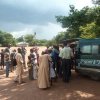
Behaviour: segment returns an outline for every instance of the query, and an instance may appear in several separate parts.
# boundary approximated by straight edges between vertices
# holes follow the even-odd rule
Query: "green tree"
[[[62,27],[67,28],[67,34],[69,37],[70,38],[78,38],[82,35],[80,34],[83,34],[81,30],[80,32],[80,27],[84,26],[82,27],[84,27],[89,24],[93,22],[95,22],[96,26],[95,24],[96,28],[95,26],[96,29],[94,33],[95,34],[97,34],[94,36],[100,36],[99,34],[100,32],[100,27],[99,29],[100,23],[100,6],[89,8],[90,7],[85,7],[80,10],[75,9],[75,8],[72,4],[70,7],[70,12],[68,16],[58,16],[56,17],[58,22],[60,22],[62,25]]]
[[[3,46],[7,46],[8,44],[15,45],[16,45],[15,37],[14,39],[13,36],[9,33],[4,32],[0,31],[0,44]]]
[[[82,26],[81,25],[80,30],[82,33],[80,37],[83,38],[89,39],[90,38],[96,38],[95,29],[96,31],[96,25],[93,21],[92,23],[85,25],[87,26]]]
[[[23,41],[23,36],[20,37],[15,40],[18,42],[23,42],[24,40]]]
[[[30,44],[28,45],[34,45],[35,36],[32,34],[28,34],[24,36],[26,42]]]

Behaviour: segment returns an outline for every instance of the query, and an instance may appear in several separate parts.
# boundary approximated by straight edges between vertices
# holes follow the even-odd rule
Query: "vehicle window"
[[[83,45],[80,50],[82,52],[80,53],[87,54],[91,54],[91,45]]]
[[[92,45],[92,54],[99,54],[99,46],[97,45]]]

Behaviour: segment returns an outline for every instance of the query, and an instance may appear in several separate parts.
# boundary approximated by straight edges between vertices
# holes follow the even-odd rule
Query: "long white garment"
[[[19,83],[23,82],[22,81],[23,68],[23,62],[22,55],[19,53],[17,53],[15,58],[16,58],[17,65],[16,68],[16,76],[14,80],[15,81],[19,80]]]
[[[23,73],[23,62],[22,55],[19,53],[17,53],[16,56],[16,60],[17,64],[16,69],[16,74],[19,75]]]
[[[37,79],[38,67],[36,64],[33,66],[33,78],[36,79]]]
[[[33,53],[35,57],[34,63],[37,64],[37,56],[35,52]]]
[[[37,79],[37,56],[35,52],[33,53],[34,57],[33,70],[33,78],[36,79]]]
[[[55,72],[53,68],[53,64],[54,63],[50,62],[50,78],[55,78],[56,76]]]

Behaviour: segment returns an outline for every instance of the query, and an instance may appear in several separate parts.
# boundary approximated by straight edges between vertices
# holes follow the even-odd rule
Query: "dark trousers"
[[[63,81],[65,82],[69,82],[71,75],[71,65],[70,67],[71,60],[69,59],[62,59],[62,64],[63,76]]]
[[[35,79],[33,77],[33,65],[29,70],[29,79],[31,80]]]
[[[60,64],[59,59],[55,61],[53,61],[53,67],[56,74],[56,77],[60,76],[59,75],[60,68]]]

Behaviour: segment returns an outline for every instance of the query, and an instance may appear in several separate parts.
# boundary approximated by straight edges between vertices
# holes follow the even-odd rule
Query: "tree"
[[[15,40],[18,42],[23,42],[23,36],[22,36],[18,38]]]
[[[7,46],[8,44],[15,45],[16,45],[15,37],[14,39],[13,36],[9,33],[4,32],[0,31],[0,44],[3,46]]]
[[[87,13],[89,9],[88,7],[84,7],[83,9],[79,11],[76,9],[75,8],[73,5],[70,5],[70,11],[69,16],[60,16],[56,17],[58,22],[62,23],[62,27],[67,28],[67,31],[72,35],[70,35],[72,38],[77,37],[79,37],[81,33],[80,34],[79,27],[85,25],[87,23],[91,22],[92,18],[92,17],[89,19],[88,20],[89,17]]]
[[[28,34],[24,36],[26,42],[30,44],[28,45],[34,45],[34,40],[35,36],[32,34]]]
[[[82,33],[80,37],[83,38],[89,39],[90,38],[96,38],[95,29],[96,31],[96,26],[94,22],[93,22],[89,24],[85,25],[87,26],[82,26],[81,25],[80,30]]]
[[[94,33],[96,37],[99,36],[100,38],[99,32],[100,34],[100,27],[99,29],[100,25],[100,6],[89,8],[90,7],[85,7],[80,10],[75,9],[75,8],[72,4],[70,7],[70,12],[68,16],[58,16],[56,17],[57,21],[61,23],[62,25],[62,27],[67,28],[67,34],[69,37],[70,38],[78,38],[83,35],[80,35],[84,33],[81,31],[80,32],[80,27],[86,27],[86,25],[91,24],[93,21],[96,25],[95,26],[96,29]]]

